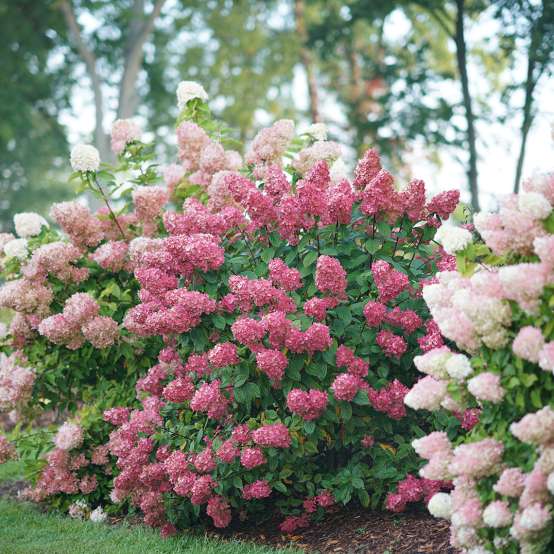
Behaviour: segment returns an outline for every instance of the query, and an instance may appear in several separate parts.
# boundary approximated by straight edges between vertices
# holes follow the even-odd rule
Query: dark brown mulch
[[[277,521],[273,521],[261,526],[230,529],[228,536],[279,547],[292,546],[302,549],[309,553],[374,554],[455,554],[456,550],[449,546],[449,529],[448,522],[434,519],[426,511],[414,510],[399,514],[393,514],[388,512],[372,511],[361,508],[337,508],[321,522],[313,524],[307,529],[301,530],[293,536],[281,534],[278,530]]]

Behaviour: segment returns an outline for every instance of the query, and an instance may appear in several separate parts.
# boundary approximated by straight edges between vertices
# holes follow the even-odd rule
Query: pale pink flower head
[[[500,383],[500,376],[490,372],[484,372],[469,380],[467,386],[469,392],[479,401],[488,401],[496,404],[500,402],[504,396],[505,392]]]
[[[419,380],[412,388],[404,398],[404,403],[409,407],[415,410],[425,409],[430,411],[439,410],[442,401],[446,398],[447,393],[447,385],[445,381],[437,380],[430,376],[428,376]]]
[[[538,255],[541,261],[544,265],[552,270],[554,267],[554,235],[547,235],[549,236],[538,237],[535,239],[533,244],[535,253]]]
[[[429,460],[436,455],[442,455],[446,456],[452,453],[452,445],[446,433],[437,431],[418,439],[412,440],[412,446],[418,455],[423,458]]]
[[[70,450],[79,447],[83,441],[83,429],[78,424],[66,422],[59,428],[54,440],[54,443],[56,447],[62,450]]]
[[[534,413],[530,413],[526,415],[518,422],[512,423],[510,427],[511,433],[522,442],[539,445],[546,445],[550,443],[554,440],[554,410],[547,405],[540,410]]]
[[[75,201],[54,204],[50,211],[50,215],[68,236],[73,244],[79,247],[92,247],[97,245],[104,237],[100,220],[93,215],[87,207]]]
[[[112,151],[116,154],[120,154],[129,143],[140,139],[142,132],[139,126],[131,119],[119,119],[113,122],[111,133],[111,145]]]
[[[466,476],[474,478],[479,478],[491,475],[498,471],[501,462],[504,449],[503,444],[493,439],[485,439],[477,442],[462,444],[454,449],[454,456],[450,464],[449,468],[452,474],[460,476]]]
[[[503,501],[494,501],[487,505],[483,512],[483,522],[489,527],[495,528],[506,527],[511,524],[513,515],[507,502]]]
[[[82,328],[83,335],[91,344],[97,348],[106,348],[114,344],[119,335],[119,326],[117,322],[111,318],[106,316],[98,316],[91,319],[84,324]]]
[[[185,170],[182,165],[178,164],[169,164],[163,168],[162,173],[165,184],[170,194],[172,194],[178,184],[185,175]]]
[[[493,489],[499,494],[510,497],[519,497],[524,490],[525,477],[520,468],[506,468],[501,474]]]
[[[534,363],[538,363],[539,353],[544,345],[544,338],[540,329],[530,326],[526,326],[521,329],[512,344],[512,349],[517,356]]]
[[[543,346],[539,353],[539,358],[538,362],[540,367],[545,371],[554,372],[554,341],[550,341]]]

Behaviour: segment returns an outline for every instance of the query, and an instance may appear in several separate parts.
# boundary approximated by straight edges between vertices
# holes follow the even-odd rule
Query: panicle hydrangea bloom
[[[16,232],[17,235],[22,238],[27,238],[39,235],[43,227],[48,227],[48,224],[44,218],[38,214],[33,212],[24,212],[15,214],[13,219]]]
[[[338,260],[329,256],[320,256],[317,262],[315,279],[316,285],[319,291],[325,293],[325,292],[333,294],[339,297],[344,296],[347,284],[346,279],[346,273]]]
[[[54,443],[56,447],[62,450],[71,450],[81,445],[83,441],[83,429],[77,424],[66,422],[59,429],[54,439]]]
[[[93,247],[99,244],[104,237],[100,220],[90,213],[88,208],[77,202],[72,201],[54,204],[51,209],[50,215],[68,236],[72,243],[78,247]]]
[[[140,139],[142,132],[138,124],[131,119],[119,119],[113,122],[111,133],[111,145],[112,151],[116,154],[120,154],[129,143]]]
[[[204,102],[208,100],[208,95],[202,85],[196,82],[192,81],[181,81],[178,85],[176,92],[178,104],[179,109],[182,110],[186,105],[188,101],[192,99],[197,98]]]
[[[6,437],[0,434],[0,465],[12,459],[16,459],[16,451],[14,445],[8,441]]]
[[[525,360],[535,363],[539,362],[539,355],[544,345],[544,338],[541,332],[541,330],[531,326],[525,326],[520,329],[512,344],[512,350],[516,355]]]
[[[425,409],[431,411],[439,409],[443,400],[445,399],[447,391],[447,386],[445,381],[437,380],[430,376],[428,376],[419,380],[412,388],[404,398],[404,403],[409,407],[416,410]]]
[[[519,497],[523,491],[525,482],[525,476],[519,468],[506,468],[501,474],[493,489],[499,494],[510,497]]]
[[[74,171],[82,171],[86,172],[91,171],[97,171],[100,165],[100,156],[98,151],[94,146],[85,144],[78,144],[71,150],[70,159],[71,165]]]
[[[471,232],[461,227],[457,227],[448,225],[443,225],[438,230],[435,236],[435,240],[440,243],[448,254],[453,254],[466,248],[472,241],[472,236]]]
[[[500,382],[500,376],[490,372],[484,372],[470,379],[467,384],[468,391],[479,401],[488,401],[496,404],[500,402],[504,396],[505,392]]]
[[[511,424],[510,430],[513,435],[523,442],[534,444],[547,444],[554,440],[554,410],[548,406],[534,413],[529,413],[523,417],[520,421]]]
[[[28,246],[28,240],[24,238],[20,238],[11,240],[5,244],[3,249],[6,256],[10,258],[16,258],[20,260],[24,260],[28,257],[29,253]]]
[[[283,448],[287,448],[290,446],[291,440],[288,428],[283,423],[276,423],[274,424],[267,424],[253,431],[252,436],[255,443],[261,446],[268,447]]]

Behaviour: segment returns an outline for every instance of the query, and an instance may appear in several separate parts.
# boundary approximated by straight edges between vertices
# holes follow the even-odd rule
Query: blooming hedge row
[[[441,332],[453,347],[442,346],[415,358],[415,364],[426,376],[417,383],[405,398],[405,403],[415,409],[438,410],[441,406],[450,410],[473,409],[480,411],[479,421],[469,435],[452,444],[444,432],[435,432],[412,443],[418,454],[427,461],[420,474],[433,479],[453,479],[454,488],[451,494],[439,493],[429,503],[431,513],[451,520],[452,544],[474,554],[523,552],[528,553],[551,552],[554,547],[552,508],[554,492],[554,325],[552,310],[554,303],[554,174],[536,177],[524,183],[522,193],[504,198],[498,213],[475,215],[475,230],[482,239],[474,242],[471,233],[464,229],[453,231],[451,244],[457,252],[457,271],[440,272],[434,282],[423,289],[423,296]]]
[[[241,517],[276,505],[286,517],[281,529],[291,532],[334,503],[356,500],[375,507],[398,481],[419,465],[410,446],[410,438],[435,429],[437,418],[405,412],[403,400],[414,380],[413,357],[444,344],[421,296],[421,288],[438,270],[453,269],[454,258],[432,244],[433,237],[458,204],[458,191],[444,192],[427,201],[423,182],[416,179],[400,190],[371,149],[358,162],[352,183],[346,177],[338,143],[327,141],[320,125],[297,137],[292,122],[283,119],[258,134],[242,161],[223,127],[210,116],[202,90],[185,82],[177,92],[182,111],[176,128],[180,162],[163,169],[164,184],[159,186],[152,146],[140,142],[140,130],[130,121],[115,122],[111,145],[119,157],[117,168],[101,167],[95,148],[81,144],[72,151],[71,162],[81,188],[95,192],[107,205],[95,215],[77,201],[55,205],[50,213],[68,240],[34,214],[21,214],[14,221],[19,238],[3,236],[5,285],[0,289],[0,304],[17,312],[4,342],[0,387],[3,407],[27,415],[45,407],[70,416],[57,432],[32,496],[71,508],[73,514],[88,514],[81,501],[86,496],[90,508],[106,502],[112,477],[112,511],[129,503],[142,511],[146,522],[169,533],[206,513],[219,528],[228,525],[234,511]],[[18,427],[15,435],[24,454],[36,453],[37,435],[25,435]],[[415,480],[427,499],[445,485],[442,479]],[[2,438],[0,460],[13,454],[13,447]],[[455,414],[467,428],[472,412]],[[412,481],[399,487],[414,500]],[[399,504],[389,496],[389,508]]]

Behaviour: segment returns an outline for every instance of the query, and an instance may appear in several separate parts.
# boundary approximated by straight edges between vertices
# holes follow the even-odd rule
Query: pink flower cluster
[[[14,445],[8,441],[6,437],[0,434],[0,465],[12,459],[16,459],[16,451]]]
[[[24,366],[26,360],[16,352],[7,357],[4,353],[0,353],[0,411],[10,411],[25,403],[30,397],[35,379],[35,373],[33,369]]]
[[[73,350],[81,347],[87,339],[95,348],[105,348],[111,346],[119,336],[119,327],[116,321],[106,316],[99,316],[99,305],[88,293],[75,293],[65,303],[63,312],[49,317],[41,321],[38,328],[39,333],[55,344],[62,344]]]
[[[96,246],[103,240],[104,236],[100,220],[93,215],[87,207],[75,201],[54,204],[50,212],[51,216],[67,235],[72,243],[79,248],[92,247]]]
[[[295,413],[307,421],[313,420],[321,417],[327,405],[328,400],[328,396],[326,392],[315,389],[311,389],[308,391],[304,391],[295,388],[290,391],[287,396],[287,406],[291,412]]]
[[[399,482],[397,486],[396,492],[392,492],[387,495],[385,504],[386,509],[393,512],[403,512],[406,508],[406,504],[423,501],[427,504],[432,497],[441,490],[452,488],[450,482],[423,478],[419,479],[409,473],[405,479]]]

